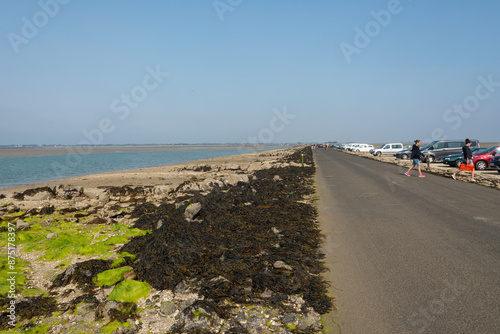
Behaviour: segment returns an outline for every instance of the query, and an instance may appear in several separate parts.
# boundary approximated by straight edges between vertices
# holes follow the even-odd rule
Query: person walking
[[[474,169],[472,157],[472,153],[470,149],[471,143],[470,139],[467,138],[465,141],[465,144],[462,148],[463,154],[462,165],[465,165],[472,166],[471,173],[471,182],[475,182],[474,175]],[[457,175],[462,171],[460,168],[459,170],[454,173],[453,173],[451,177],[455,180],[456,180],[456,175]]]
[[[419,177],[421,177],[422,178],[426,176],[422,174],[421,170],[420,157],[424,156],[421,152],[419,147],[421,143],[422,142],[418,139],[414,141],[414,144],[412,148],[411,158],[413,162],[412,161],[412,165],[405,174],[405,175],[409,177],[410,176],[410,172],[413,168],[418,167]]]

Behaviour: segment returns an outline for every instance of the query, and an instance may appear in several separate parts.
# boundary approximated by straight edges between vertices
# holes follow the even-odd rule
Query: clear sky
[[[182,143],[363,141],[371,143],[470,137],[483,141],[500,141],[500,2],[492,0],[373,0],[369,1],[331,0],[276,0],[154,1],[0,0],[0,144],[71,144],[86,143],[107,144]]]

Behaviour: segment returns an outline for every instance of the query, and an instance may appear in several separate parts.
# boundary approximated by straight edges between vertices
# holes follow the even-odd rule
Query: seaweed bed
[[[326,296],[326,284],[320,275],[325,269],[321,261],[323,257],[319,250],[320,232],[317,226],[317,211],[312,205],[298,202],[313,193],[312,178],[315,172],[311,151],[306,149],[291,156],[286,160],[301,162],[301,153],[305,153],[305,160],[311,167],[296,167],[274,168],[258,171],[249,183],[239,183],[225,191],[218,187],[205,197],[196,192],[190,203],[201,203],[202,209],[194,220],[186,220],[182,214],[183,206],[163,205],[155,209],[146,204],[137,208],[137,212],[146,212],[138,218],[135,228],[152,229],[161,220],[161,227],[151,234],[133,239],[120,250],[137,255],[134,269],[139,279],[147,282],[159,290],[174,289],[183,281],[192,282],[192,289],[216,303],[226,299],[239,303],[260,303],[278,305],[291,294],[302,294],[305,302],[321,315],[333,307],[330,298]],[[267,289],[274,292],[269,299],[261,298],[261,294]]]
[[[136,205],[130,216],[137,219],[133,227],[153,232],[132,239],[118,251],[135,255],[135,261],[127,257],[126,264],[132,267],[139,281],[147,282],[157,290],[170,290],[178,292],[195,292],[205,298],[197,303],[201,303],[222,319],[230,317],[233,303],[286,308],[287,298],[291,295],[301,295],[305,302],[304,309],[311,307],[319,314],[327,313],[332,307],[332,300],[327,295],[327,284],[320,274],[326,270],[322,260],[324,256],[320,251],[321,235],[317,221],[317,210],[311,203],[314,194],[313,179],[315,168],[311,148],[306,148],[284,158],[281,162],[307,163],[305,167],[292,166],[259,170],[255,172],[248,182],[240,182],[234,186],[215,186],[211,192],[203,195],[198,191],[190,191],[189,196],[178,197],[175,203],[165,203],[158,206],[146,201]],[[97,306],[95,278],[100,273],[111,268],[111,260],[89,260],[71,265],[54,279],[52,288],[62,287],[75,282],[86,294],[64,305],[56,303],[53,297],[29,297],[17,306],[20,320],[42,315],[49,316],[56,311],[73,310],[78,303],[83,301]],[[110,189],[119,195],[133,195],[134,189],[124,187]],[[194,211],[194,216],[186,216],[187,209],[194,204],[202,209]],[[6,329],[7,312],[0,315],[0,328]],[[6,302],[4,295],[0,302]]]

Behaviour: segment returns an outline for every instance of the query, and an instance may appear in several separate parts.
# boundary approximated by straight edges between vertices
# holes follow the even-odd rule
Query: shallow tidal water
[[[170,151],[136,152],[129,152],[117,151],[109,153],[71,154],[37,156],[5,157],[0,158],[0,188],[5,188],[20,185],[48,181],[63,178],[115,171],[162,166],[198,160],[228,156],[276,149],[285,147],[267,147],[263,148],[197,149]]]

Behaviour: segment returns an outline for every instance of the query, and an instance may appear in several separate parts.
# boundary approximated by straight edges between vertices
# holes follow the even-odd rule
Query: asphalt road
[[[330,271],[327,275],[338,310],[332,315],[337,332],[345,334],[471,333],[500,333],[500,191],[433,175],[419,179],[415,170],[410,178],[404,175],[404,168],[335,151],[315,150],[317,169],[316,179],[319,197],[320,225],[326,237],[324,249]]]

